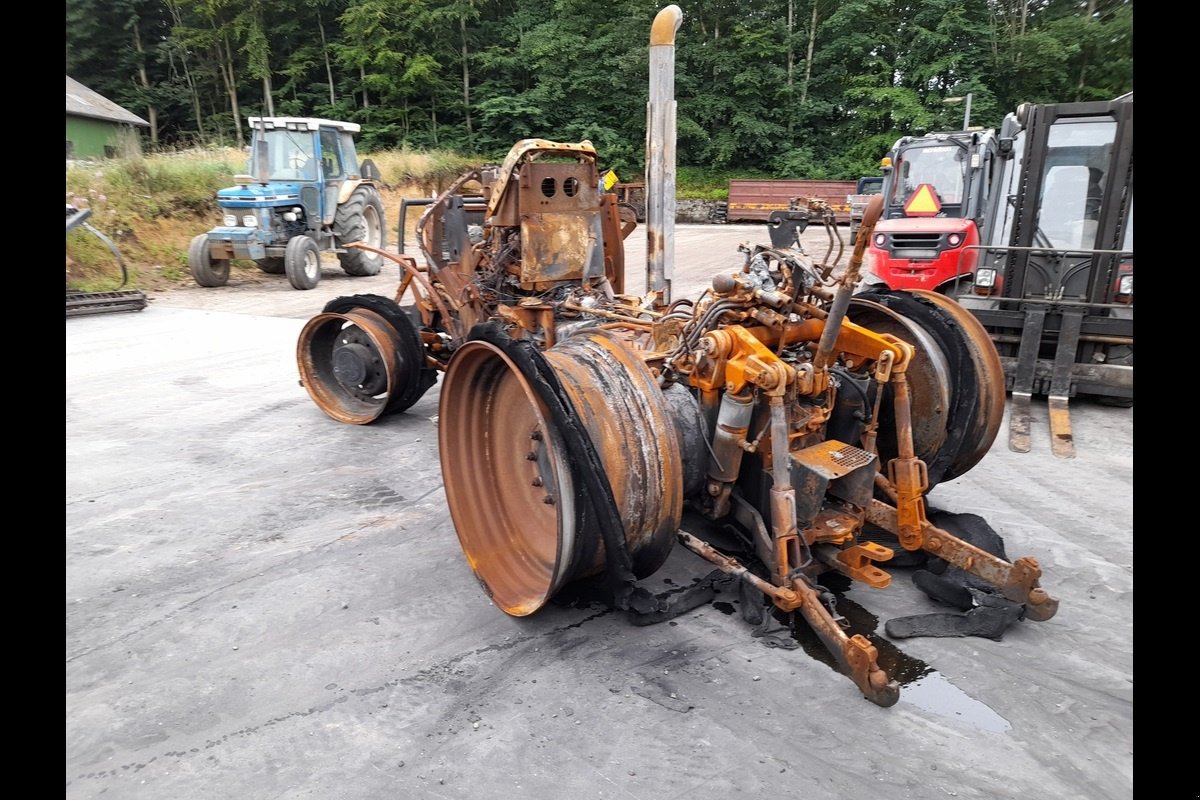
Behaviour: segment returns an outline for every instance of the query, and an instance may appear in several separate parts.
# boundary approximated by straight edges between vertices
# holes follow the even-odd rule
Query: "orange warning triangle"
[[[905,213],[911,216],[933,216],[940,212],[941,207],[932,184],[924,183],[919,185],[904,207]]]

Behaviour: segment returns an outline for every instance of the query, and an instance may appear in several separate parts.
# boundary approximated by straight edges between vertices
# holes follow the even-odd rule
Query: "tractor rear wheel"
[[[1005,400],[1003,367],[991,338],[970,312],[949,298],[932,292],[913,292],[871,288],[853,296],[847,318],[876,332],[894,335],[916,348],[916,357],[907,369],[911,408],[911,433],[916,456],[926,463],[930,491],[939,483],[959,477],[975,466],[992,445],[1001,424]],[[880,417],[879,454],[883,464],[898,456],[896,436],[900,428],[892,410],[893,389],[888,387]]]
[[[455,351],[444,375],[439,404],[439,450],[447,502],[464,553],[494,605],[512,616],[528,616],[544,606],[559,589],[577,579],[606,573],[610,583],[629,582],[656,572],[669,555],[682,515],[685,466],[671,407],[638,353],[604,331],[592,330],[571,335],[543,353],[527,340],[512,340],[493,322],[475,326],[465,344]]]
[[[340,248],[351,243],[359,243],[378,249],[384,249],[386,245],[386,232],[383,205],[377,190],[373,186],[364,184],[356,188],[348,200],[336,209],[333,227],[333,231]],[[384,257],[376,253],[358,248],[349,248],[337,256],[346,275],[358,277],[379,275]]]
[[[285,259],[282,257],[265,257],[267,258],[257,259],[255,262],[259,269],[264,273],[277,275],[285,273]]]
[[[406,312],[391,299],[379,295],[364,294],[337,298],[327,303],[322,312],[307,323],[299,338],[297,356],[302,385],[320,409],[337,421],[352,424],[368,424],[386,415],[401,413],[416,403],[437,380],[437,371],[426,364],[425,349],[417,329]]]
[[[230,263],[228,259],[212,259],[209,247],[207,234],[199,234],[192,239],[188,251],[188,261],[189,269],[196,283],[203,287],[217,287],[226,285],[229,275]]]
[[[290,283],[295,289],[306,290],[314,288],[318,283],[321,276],[320,251],[316,242],[308,236],[301,235],[290,240],[286,246],[285,263],[285,270]]]

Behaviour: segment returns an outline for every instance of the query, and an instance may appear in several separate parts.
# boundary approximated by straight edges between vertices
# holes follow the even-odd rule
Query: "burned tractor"
[[[985,455],[997,434],[1004,408],[1003,370],[990,337],[969,312],[944,295],[888,291],[855,294],[867,245],[883,204],[872,200],[848,263],[842,270],[788,247],[750,247],[696,299],[670,299],[672,221],[669,177],[674,144],[659,81],[652,81],[648,152],[647,296],[623,295],[623,240],[636,225],[600,187],[593,147],[531,139],[517,144],[500,167],[470,171],[426,209],[417,227],[425,262],[389,254],[404,273],[395,300],[372,295],[338,298],[304,326],[297,349],[302,383],[322,411],[342,422],[365,424],[409,407],[441,376],[437,437],[446,496],[459,543],[477,579],[494,604],[512,617],[534,614],[570,585],[591,584],[636,622],[658,622],[697,605],[697,595],[655,596],[637,583],[662,568],[676,545],[684,546],[754,599],[742,616],[809,625],[866,699],[885,707],[899,700],[899,684],[879,666],[877,649],[864,635],[848,633],[825,581],[833,573],[881,590],[889,585],[888,562],[898,555],[924,555],[959,573],[1016,619],[1049,620],[1059,605],[1040,585],[1041,569],[1032,557],[1007,560],[1002,548],[982,546],[932,522],[924,498],[934,486],[968,472]],[[660,12],[651,36],[651,65],[663,67],[682,13],[672,5]],[[482,226],[467,224],[460,191],[470,182],[479,184],[488,205]],[[738,539],[733,548],[685,521],[686,517],[719,522]],[[417,301],[400,305],[409,289]]]
[[[640,298],[622,298],[625,270],[623,240],[637,225],[632,213],[600,188],[595,149],[586,141],[575,145],[531,138],[517,143],[500,166],[479,167],[463,174],[425,209],[415,228],[425,265],[411,257],[378,250],[373,251],[398,263],[403,274],[394,300],[373,294],[333,299],[302,331],[297,349],[301,380],[313,400],[335,420],[366,425],[383,416],[406,410],[424,394],[477,325],[498,318],[546,348],[553,345],[558,337]],[[481,193],[486,202],[485,224],[473,225],[468,214],[467,189]],[[416,302],[402,310],[401,302],[411,289]]]

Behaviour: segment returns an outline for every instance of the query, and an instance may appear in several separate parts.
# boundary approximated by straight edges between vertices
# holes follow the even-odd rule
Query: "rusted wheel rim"
[[[852,301],[850,316],[854,322],[876,333],[890,334],[914,345],[919,353],[907,369],[907,376],[910,387],[911,416],[914,448],[916,455],[929,464],[945,442],[950,407],[949,388],[952,384],[948,364],[940,348],[925,330],[913,321],[880,304],[855,297]],[[884,457],[891,455],[882,447]],[[882,436],[879,444],[883,445],[885,441]]]
[[[684,471],[679,432],[669,405],[652,374],[634,348],[604,330],[585,330],[559,342],[544,354],[568,395],[600,458],[617,503],[635,575],[641,579],[661,567],[673,545],[682,514]]]
[[[443,479],[455,529],[469,564],[498,607],[516,617],[533,613],[570,581],[608,571],[611,586],[656,572],[671,551],[682,512],[683,478],[678,431],[652,373],[633,350],[605,332],[591,331],[567,338],[544,354],[505,337],[471,340],[454,354],[443,379],[439,417],[439,440]]]
[[[932,298],[925,294],[908,291],[874,289],[855,296],[851,307],[868,313],[854,316],[854,320],[876,329],[891,323],[877,311],[880,307],[905,326],[923,331],[932,345],[928,347],[918,346],[918,354],[909,368],[909,381],[913,403],[913,425],[917,425],[919,410],[926,402],[919,399],[940,390],[946,392],[948,399],[944,440],[933,452],[923,453],[920,443],[916,442],[918,456],[927,464],[929,489],[961,475],[975,464],[990,447],[998,429],[995,398],[996,380],[1003,381],[1002,373],[996,374],[996,361],[986,354],[992,343],[980,326],[967,319],[968,311],[944,298]],[[944,378],[938,378],[939,386],[915,379],[918,363],[931,358],[941,358],[947,365]],[[885,459],[885,436],[879,438],[881,457]],[[902,337],[916,344],[916,340],[901,333]]]
[[[994,343],[986,329],[974,314],[950,297],[928,290],[913,290],[914,294],[926,297],[953,316],[963,333],[964,341],[975,365],[980,404],[976,433],[964,441],[964,445],[958,457],[948,469],[946,480],[963,474],[977,464],[991,447],[1001,426],[1006,399],[1006,381],[1003,366]]]
[[[445,491],[458,538],[472,569],[497,606],[512,616],[527,616],[542,607],[567,579],[576,530],[575,491],[563,444],[549,423],[546,408],[516,364],[491,342],[471,341],[456,352],[444,376],[439,411],[439,446]]]
[[[364,424],[372,422],[385,412],[390,397],[397,387],[397,375],[404,369],[398,355],[401,345],[398,332],[379,314],[363,308],[358,308],[342,313],[322,313],[312,318],[302,330],[297,347],[297,359],[303,386],[316,404],[333,419],[350,424]]]

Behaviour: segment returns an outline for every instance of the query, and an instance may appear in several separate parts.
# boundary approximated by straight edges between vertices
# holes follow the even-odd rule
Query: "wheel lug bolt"
[[[537,441],[541,441],[543,438],[542,432],[535,430],[530,435],[531,440]]]
[[[553,505],[555,502],[554,498],[548,495],[543,499],[543,503],[549,505]]]
[[[528,461],[533,461],[537,460],[537,456],[535,452],[530,452],[524,457]]]
[[[539,487],[543,485],[543,481],[540,476],[534,478],[531,483],[533,487]]]

